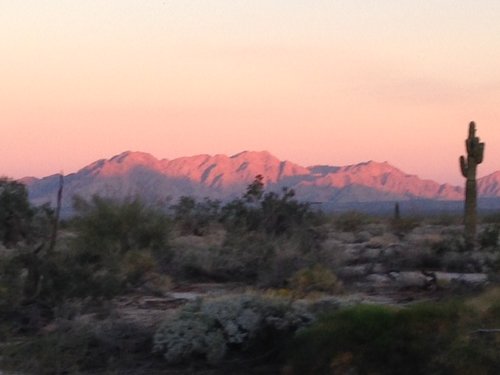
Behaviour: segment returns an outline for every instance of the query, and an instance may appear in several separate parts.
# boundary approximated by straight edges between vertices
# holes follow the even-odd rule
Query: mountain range
[[[248,185],[259,174],[263,176],[266,190],[279,190],[284,187],[293,188],[299,200],[337,206],[361,205],[385,202],[389,203],[411,201],[442,202],[462,201],[464,194],[463,188],[420,178],[406,173],[385,162],[368,161],[353,165],[343,166],[320,165],[305,167],[289,161],[280,160],[268,152],[245,151],[232,156],[220,155],[199,155],[168,160],[156,158],[148,153],[127,151],[107,159],[101,159],[71,174],[64,176],[63,210],[67,211],[71,209],[73,195],[87,198],[95,194],[121,199],[130,196],[138,196],[149,201],[176,201],[179,197],[187,195],[199,198],[208,197],[213,199],[228,200],[242,195]],[[21,180],[27,186],[31,201],[35,204],[54,202],[59,184],[59,174],[42,178],[28,177]],[[478,192],[481,198],[500,198],[500,170],[478,180]]]

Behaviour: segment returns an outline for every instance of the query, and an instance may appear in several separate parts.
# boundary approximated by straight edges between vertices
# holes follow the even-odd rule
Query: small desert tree
[[[22,298],[26,301],[32,300],[38,296],[41,286],[40,282],[43,277],[44,266],[48,263],[50,252],[55,246],[57,227],[57,214],[47,205],[36,207],[30,205],[26,188],[22,183],[6,178],[0,178],[0,242],[12,251],[2,254],[0,268],[4,269],[0,274],[0,289],[5,288],[9,289],[9,295],[18,299]],[[6,298],[12,302],[12,298]]]
[[[4,177],[0,179],[0,240],[4,246],[9,247],[15,246],[19,242],[27,238],[29,234],[29,228],[31,220],[34,216],[34,212],[28,200],[28,193],[25,186],[19,182]]]
[[[168,242],[169,238],[170,221],[165,213],[157,208],[146,204],[137,199],[127,199],[120,201],[94,196],[90,200],[75,198],[74,206],[76,215],[67,225],[74,235],[69,243],[70,251],[56,253],[47,269],[49,283],[45,289],[46,299],[60,300],[69,297],[102,296],[112,296],[143,284],[151,277],[155,278],[160,275],[161,267],[168,262],[170,255]]]

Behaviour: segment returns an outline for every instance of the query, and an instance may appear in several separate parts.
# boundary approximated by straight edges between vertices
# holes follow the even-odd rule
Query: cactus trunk
[[[477,202],[476,179],[467,179],[466,183],[465,208],[464,221],[466,241],[469,244],[473,244],[475,240],[476,236],[477,218]]]
[[[460,164],[462,175],[466,178],[465,209],[464,216],[465,236],[467,247],[473,247],[476,239],[477,215],[477,194],[476,179],[477,165],[483,161],[484,153],[484,143],[480,142],[479,138],[475,136],[475,123],[471,122],[469,125],[469,135],[465,142],[467,153],[467,159],[463,156],[460,157]]]

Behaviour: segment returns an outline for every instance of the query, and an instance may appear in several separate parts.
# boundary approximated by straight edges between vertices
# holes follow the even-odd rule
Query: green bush
[[[500,227],[497,225],[488,225],[479,233],[478,238],[479,243],[481,248],[485,249],[486,248],[495,248],[498,246],[498,242],[500,231]]]
[[[264,234],[257,232],[250,232],[239,235],[229,234],[221,247],[217,247],[210,249],[209,261],[203,266],[204,268],[208,266],[212,277],[222,281],[239,281],[243,282],[254,283],[259,279],[259,275],[267,269],[270,265],[275,256],[277,250],[274,242],[269,240]]]
[[[21,275],[22,265],[17,257],[11,256],[0,256],[0,308],[15,305],[22,299],[23,289],[24,284]]]
[[[172,249],[174,255],[169,266],[169,273],[179,279],[190,281],[242,282],[263,287],[274,287],[283,288],[287,286],[289,278],[300,269],[319,263],[325,257],[324,253],[315,250],[316,244],[311,244],[308,251],[304,251],[304,244],[300,242],[300,235],[289,238],[283,237],[271,238],[263,232],[226,233],[222,232],[218,240],[210,242],[208,238],[200,240],[195,237],[184,237],[173,242]],[[311,241],[320,241],[311,236]]]
[[[68,242],[68,248],[56,251],[39,262],[39,271],[42,276],[38,296],[47,302],[58,303],[67,298],[92,296],[97,297],[111,297],[124,292],[129,288],[137,286],[144,282],[144,275],[161,271],[161,266],[170,258],[169,243],[170,221],[164,213],[153,207],[145,205],[137,199],[121,201],[115,201],[94,196],[89,202],[78,197],[75,201],[76,215],[67,227],[74,235]]]
[[[408,308],[400,309],[371,305],[362,305],[340,311],[323,317],[316,323],[297,334],[290,353],[292,366],[295,374],[335,374],[347,370],[362,374],[406,374],[449,373],[449,363],[443,363],[441,359],[458,337],[459,317],[463,307],[456,304],[422,304]]]
[[[437,255],[441,256],[448,252],[458,252],[462,253],[466,251],[466,247],[465,242],[463,235],[459,234],[453,235],[447,235],[442,239],[436,242],[432,243],[431,248]]]
[[[7,247],[15,246],[20,241],[28,239],[30,235],[30,228],[32,219],[34,215],[34,210],[31,206],[28,199],[28,193],[26,188],[22,183],[3,177],[0,180],[0,242]]]
[[[247,187],[247,191],[242,198],[236,199],[225,205],[221,210],[221,220],[228,232],[240,233],[244,232],[259,231],[271,236],[282,236],[289,237],[293,235],[298,231],[306,230],[311,227],[317,225],[323,221],[322,215],[318,212],[313,211],[307,203],[300,202],[294,199],[295,193],[292,189],[283,188],[280,194],[273,192],[264,193],[262,181],[262,176],[257,176],[255,181]]]
[[[78,240],[82,246],[94,249],[96,253],[119,251],[123,254],[128,251],[147,248],[157,252],[168,248],[168,239],[170,228],[170,221],[165,213],[155,207],[146,205],[137,198],[120,201],[93,196],[91,200],[87,201],[81,198],[75,198],[74,205],[76,215],[72,223],[72,228],[76,231]]]
[[[84,324],[73,322],[59,322],[59,326],[52,332],[39,336],[27,337],[23,340],[9,343],[2,347],[2,356],[0,362],[3,369],[10,369],[24,373],[45,375],[103,373],[124,373],[134,367],[143,358],[150,357],[151,339],[152,330],[130,323],[119,323],[106,320]]]
[[[500,224],[500,212],[498,211],[497,211],[485,215],[481,217],[481,222],[487,224]]]
[[[198,202],[192,197],[183,196],[179,199],[178,203],[170,207],[172,214],[174,223],[181,235],[194,235],[201,236],[207,233],[211,227],[220,220],[220,201],[212,200],[205,198],[202,202]]]
[[[41,277],[40,269],[48,256],[50,245],[49,246],[54,220],[54,211],[47,205],[32,207],[29,202],[27,190],[23,184],[6,178],[0,178],[0,241],[5,247],[0,254],[0,304],[12,308],[22,301],[32,299],[38,293]]]

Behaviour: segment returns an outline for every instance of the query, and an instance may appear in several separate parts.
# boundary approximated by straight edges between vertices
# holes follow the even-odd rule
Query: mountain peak
[[[151,169],[157,169],[159,162],[160,161],[150,154],[144,152],[126,151],[112,157],[109,159],[102,159],[95,162],[84,168],[80,171],[91,175],[110,176],[123,174],[135,167],[143,167]]]
[[[390,173],[403,174],[400,170],[386,162],[387,161],[381,162],[371,160],[363,162],[356,164],[350,165],[343,168],[344,172],[355,173],[361,173],[366,174],[372,176],[377,176],[386,174]]]
[[[256,160],[267,160],[271,159],[280,161],[277,158],[269,152],[264,150],[262,151],[246,151],[248,150],[235,154],[230,157],[231,159],[235,159]]]
[[[158,161],[155,157],[148,153],[136,151],[126,151],[121,153],[110,158],[108,162],[121,163],[125,163],[142,164],[146,163],[147,164],[154,163]]]

